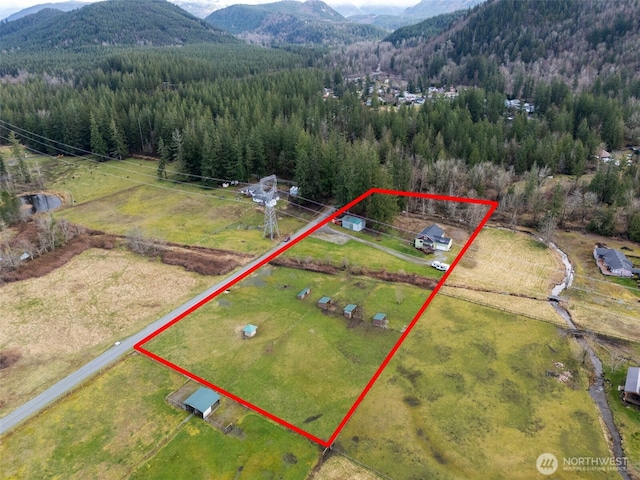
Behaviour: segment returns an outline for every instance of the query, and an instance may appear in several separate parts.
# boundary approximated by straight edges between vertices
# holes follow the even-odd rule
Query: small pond
[[[35,194],[28,194],[20,195],[19,197],[21,204],[21,208],[28,212],[30,214],[41,213],[57,209],[62,206],[62,200],[56,195],[45,193],[39,193]]]

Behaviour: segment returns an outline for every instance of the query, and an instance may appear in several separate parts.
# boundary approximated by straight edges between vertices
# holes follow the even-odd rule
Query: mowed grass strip
[[[3,387],[0,391],[0,413],[4,414],[28,400],[99,354],[115,342],[129,336],[214,283],[216,277],[206,277],[120,250],[90,249],[75,257],[62,267],[42,277],[4,285],[0,289],[0,351],[12,353],[18,360],[0,371],[0,377]]]
[[[395,272],[415,274],[431,278],[439,278],[443,274],[429,266],[427,257],[423,258],[424,264],[416,264],[370,246],[351,239],[340,245],[324,239],[310,236],[286,251],[282,255],[299,260],[302,263],[306,261],[317,261],[341,267],[361,267],[372,270],[382,270],[390,272]]]
[[[408,285],[386,283],[349,275],[325,275],[301,270],[267,266],[231,289],[230,293],[220,295],[146,344],[145,348],[287,421],[321,438],[328,438],[400,336],[399,330],[411,321],[430,293]],[[349,320],[343,317],[342,308],[350,303],[360,305],[363,323],[348,329]],[[332,297],[336,311],[331,314],[323,314],[315,303],[324,295]],[[388,314],[390,328],[386,330],[372,326],[372,317],[377,311]],[[250,323],[259,327],[255,338],[242,339],[241,328]],[[311,288],[311,294],[303,300],[296,299],[297,293],[307,287]]]
[[[184,377],[137,354],[133,354],[115,365],[16,430],[2,438],[0,445],[3,478],[126,479],[137,469],[136,478],[210,478],[214,471],[216,478],[234,478],[240,465],[248,478],[303,478],[315,462],[318,452],[317,448],[302,437],[255,416],[240,421],[244,440],[225,435],[195,417],[181,427],[188,414],[167,404],[164,397],[184,385]],[[292,453],[297,460],[296,464],[287,463],[282,457]]]
[[[610,457],[595,407],[586,390],[588,383],[582,355],[572,340],[562,335],[555,326],[438,295],[340,435],[336,446],[358,461],[395,479],[430,478],[463,478],[528,479],[537,477],[536,460],[541,453],[553,453],[561,462],[564,457]],[[558,471],[557,478],[610,478],[610,472]],[[567,371],[572,375],[563,384],[558,376]]]

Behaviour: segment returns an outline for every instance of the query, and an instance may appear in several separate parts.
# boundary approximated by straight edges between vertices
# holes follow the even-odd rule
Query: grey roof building
[[[603,274],[607,274],[626,277],[630,277],[636,274],[640,274],[640,269],[634,268],[632,262],[626,258],[624,254],[618,250],[606,248],[594,248],[594,256]]]
[[[427,246],[437,250],[442,250],[447,251],[451,249],[452,243],[452,239],[445,237],[445,231],[437,225],[433,224],[425,229],[417,235],[414,242],[414,246],[419,249]]]

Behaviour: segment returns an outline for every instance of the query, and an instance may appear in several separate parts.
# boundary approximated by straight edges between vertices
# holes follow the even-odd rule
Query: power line
[[[151,178],[157,181],[157,175],[147,174],[121,167],[121,163],[147,169],[155,169],[155,168],[125,160],[119,160],[115,161],[111,158],[103,155],[98,155],[83,149],[29,131],[0,119],[0,123],[20,131],[16,133],[26,139],[37,143],[48,148],[52,148],[61,153],[100,165],[106,163],[86,156],[90,155],[109,160],[110,167],[123,172]],[[371,223],[383,226],[387,228],[413,236],[417,233],[394,225],[364,217],[361,217]],[[579,275],[574,272],[572,277],[590,280],[620,287],[635,292],[634,288],[609,282],[605,280],[583,275]],[[378,235],[383,235],[403,243],[410,243],[407,239],[385,232],[367,228],[367,230]],[[202,180],[212,180],[225,183],[230,180],[185,173],[179,175]],[[286,202],[302,210],[317,214],[316,210],[292,201],[288,198],[284,198]],[[142,185],[176,191],[165,186],[125,178],[125,179]],[[329,205],[296,195],[296,197],[323,208],[331,207]],[[584,291],[605,297],[609,296],[593,290],[572,286],[568,288]],[[226,192],[226,188],[200,184],[200,188],[214,191],[218,190]],[[531,262],[522,261],[521,263],[555,271],[556,267],[546,266]],[[165,179],[170,183],[178,185],[193,186],[191,183],[174,179]],[[45,142],[51,142],[85,153],[86,155],[80,155],[72,151],[52,145]],[[281,214],[305,221],[307,219],[282,210],[276,210]],[[48,154],[29,147],[33,151],[41,155],[53,158]],[[101,172],[106,175],[126,180],[117,175]],[[198,192],[189,192],[194,195],[209,196]],[[243,185],[253,185],[247,182],[237,182]],[[70,165],[76,165],[58,158],[61,161]],[[251,204],[235,199],[230,201]],[[41,140],[30,138],[26,136],[31,135]],[[7,137],[0,137],[8,141]],[[183,195],[188,193],[182,190]]]

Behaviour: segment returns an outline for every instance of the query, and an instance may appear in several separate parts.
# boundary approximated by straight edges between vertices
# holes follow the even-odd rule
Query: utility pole
[[[280,236],[275,208],[278,199],[277,190],[277,179],[275,174],[261,179],[260,184],[261,188],[264,193],[265,216],[264,221],[264,236],[269,236],[272,241],[274,238],[274,232],[276,237]]]

